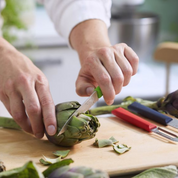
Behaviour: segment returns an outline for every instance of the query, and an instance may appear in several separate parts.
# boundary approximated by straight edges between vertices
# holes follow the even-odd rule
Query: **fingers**
[[[29,88],[27,84],[26,86],[28,87],[25,89],[23,89],[22,96],[23,94],[24,103],[26,110],[32,126],[33,132],[37,138],[42,138],[44,133],[44,125],[49,135],[54,135],[56,132],[56,126],[55,111],[55,107],[52,98],[50,94],[47,80],[43,77],[39,77],[36,81],[34,85],[34,87]]]
[[[31,126],[31,125],[27,116],[25,112],[25,108],[21,98],[20,94],[15,92],[11,92],[9,96],[10,100],[9,98],[10,102],[11,114],[14,119],[21,128],[25,131],[29,133],[33,133]]]
[[[136,53],[131,49],[133,48],[131,48],[125,44],[123,44],[124,48],[124,54],[126,58],[129,62],[132,67],[133,72],[132,75],[135,75],[137,72],[138,68],[139,58]]]
[[[22,99],[18,92],[15,90],[13,82],[9,79],[4,86],[4,92],[1,87],[1,94],[0,96],[1,100],[5,106],[6,108],[17,123],[21,128],[27,132],[32,133],[32,131],[30,123],[26,115],[23,103],[22,104]]]
[[[40,103],[42,110],[43,120],[45,125],[46,131],[47,131],[49,135],[54,135],[56,132],[57,128],[56,124],[55,107],[52,97],[50,93],[48,83],[46,79],[42,78],[38,78],[37,82],[36,83],[36,89],[40,102]]]
[[[6,82],[4,89],[5,93],[1,91],[0,98],[7,109],[17,123],[21,128],[27,132],[32,133],[38,138],[42,138],[44,134],[44,125],[49,135],[54,135],[56,132],[55,106],[51,97],[47,80],[42,77],[38,77],[42,79],[34,80],[33,81],[30,77],[26,76],[21,76],[21,79],[19,79],[18,85],[14,85],[16,84],[11,80]]]
[[[90,87],[93,87],[99,85],[102,91],[103,95],[104,98],[107,104],[112,104],[115,93],[112,83],[111,79],[107,71],[97,56],[90,56],[90,58],[89,56],[84,64],[83,64],[78,76],[76,83],[76,90],[78,94],[82,96],[86,96],[87,94],[86,90]]]
[[[116,94],[120,93],[122,87],[127,85],[130,81],[132,75],[134,75],[137,71],[138,65],[138,61],[139,61],[138,57],[132,49],[125,44],[119,44],[112,47],[104,47],[97,50],[91,55],[84,60],[82,62],[82,66],[77,79],[76,84],[76,89],[78,94],[82,96],[88,95],[87,94],[87,89],[90,88],[91,90],[98,85],[99,85],[103,93],[103,98],[104,96],[105,101],[108,105],[112,104],[114,100]]]

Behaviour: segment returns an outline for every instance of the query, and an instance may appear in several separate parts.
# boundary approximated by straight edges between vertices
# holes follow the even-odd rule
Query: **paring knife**
[[[58,136],[63,133],[64,133],[67,127],[68,122],[69,123],[73,116],[76,116],[81,113],[85,113],[88,110],[97,102],[100,97],[102,97],[102,92],[99,86],[97,87],[96,87],[94,91],[86,101],[76,110],[75,111],[69,118],[65,123],[61,129],[57,136]]]
[[[178,119],[175,119],[161,113],[141,104],[137,102],[133,102],[132,104],[128,106],[128,108],[129,110],[149,119],[159,123],[166,126],[168,125],[177,129],[178,129]]]
[[[149,132],[153,132],[161,136],[170,140],[171,141],[173,141],[178,142],[178,138],[177,135],[174,134],[165,130],[164,129],[159,127],[152,123],[147,121],[125,109],[120,107],[120,108],[115,109],[112,111],[112,115],[113,114],[121,119],[122,119],[132,124],[145,130]],[[166,133],[163,133],[164,132]]]

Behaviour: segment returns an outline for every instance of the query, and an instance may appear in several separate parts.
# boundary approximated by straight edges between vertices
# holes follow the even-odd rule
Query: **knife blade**
[[[159,123],[166,126],[170,126],[174,128],[178,129],[178,119],[175,119],[161,113],[148,107],[141,104],[137,102],[133,102],[132,104],[128,106],[128,108],[129,110],[138,114],[149,119]]]
[[[132,124],[145,130],[149,132],[154,132],[154,133],[167,139],[172,143],[175,143],[171,141],[173,141],[178,142],[178,138],[177,135],[174,134],[168,131],[163,129],[164,128],[161,128],[154,124],[136,115],[125,109],[120,107],[120,108],[115,109],[112,111],[112,115],[113,114],[121,119],[122,119]]]
[[[58,136],[63,133],[64,133],[66,129],[68,124],[71,120],[73,116],[76,116],[81,113],[84,113],[92,107],[99,99],[102,95],[102,92],[99,86],[97,87],[96,87],[94,91],[86,101],[76,110],[75,111],[68,119],[63,126],[59,132],[57,136]]]

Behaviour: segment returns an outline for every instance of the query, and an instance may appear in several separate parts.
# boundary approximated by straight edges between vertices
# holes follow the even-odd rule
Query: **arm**
[[[98,85],[101,87],[105,100],[107,104],[112,104],[115,96],[117,94],[121,91],[121,88],[129,83],[131,76],[135,74],[137,70],[138,62],[138,58],[134,51],[129,47],[125,44],[119,44],[111,46],[108,36],[107,28],[110,24],[110,14],[111,0],[79,0],[75,1],[71,0],[50,0],[52,1],[39,0],[43,2],[51,18],[55,25],[56,30],[64,37],[68,40],[69,44],[77,51],[80,59],[81,65],[81,69],[78,76],[76,83],[76,92],[81,96],[86,96],[90,95],[94,87]]]
[[[8,111],[21,128],[27,132],[32,133],[38,138],[42,138],[44,134],[44,125],[45,125],[47,132],[51,135],[55,134],[56,126],[55,112],[55,108],[49,89],[48,82],[43,73],[25,56],[19,52],[17,50],[1,37],[0,38],[0,99],[3,103]]]
[[[103,21],[95,19],[91,19],[93,20],[88,20],[83,22],[79,24],[74,28],[70,34],[70,41],[71,45],[78,53],[81,65],[81,69],[78,76],[76,83],[76,89],[77,93],[81,96],[85,96],[90,95],[93,90],[98,85],[100,86],[105,100],[108,105],[112,104],[114,100],[116,94],[120,92],[123,86],[125,86],[129,83],[131,76],[135,74],[137,70],[138,62],[138,58],[134,51],[129,47],[125,44],[118,44],[111,47],[110,41],[108,37],[108,34],[106,25]]]

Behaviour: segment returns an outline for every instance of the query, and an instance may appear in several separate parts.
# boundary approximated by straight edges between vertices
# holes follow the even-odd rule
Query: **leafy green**
[[[39,171],[38,170],[34,162],[32,161],[30,161],[28,162],[24,165],[21,167],[13,169],[3,172],[0,173],[0,178],[33,178],[31,177],[36,178],[44,178],[43,174]]]
[[[113,146],[113,149],[116,153],[121,154],[122,154],[130,150],[131,148],[124,144],[120,144],[116,145],[117,141],[118,142],[113,136],[108,139],[97,139],[96,137],[94,144],[96,146],[100,148],[107,146]]]
[[[50,173],[51,173],[56,169],[61,167],[64,166],[68,165],[74,162],[72,159],[67,159],[63,160],[59,162],[55,163],[51,165],[44,171],[43,170],[43,175],[46,177],[48,177]]]
[[[69,154],[70,150],[61,150],[57,151],[53,152],[53,154],[56,156],[60,156],[58,157],[64,158]]]
[[[134,178],[175,178],[175,177],[177,174],[178,173],[177,170],[176,166],[172,165],[168,165],[170,166],[161,167],[151,168],[133,177]]]
[[[4,9],[2,11],[2,13],[1,13],[4,20],[3,26],[2,29],[3,33],[3,37],[8,41],[11,42],[15,41],[17,37],[13,34],[11,33],[11,29],[13,28],[26,30],[27,28],[26,24],[23,21],[21,17],[21,13],[28,9],[24,2],[26,1],[12,0],[6,0],[6,5]]]
[[[119,142],[113,137],[112,137],[108,139],[97,139],[96,137],[94,144],[94,145],[99,147],[100,148],[107,146],[109,146],[114,145],[112,144]]]
[[[48,165],[56,163],[61,161],[61,157],[56,158],[54,159],[48,158],[43,155],[43,158],[40,159],[40,162],[45,165]]]
[[[113,148],[116,153],[121,154],[122,154],[130,150],[132,148],[127,146],[128,145],[123,144],[119,144],[117,145],[113,144]]]

